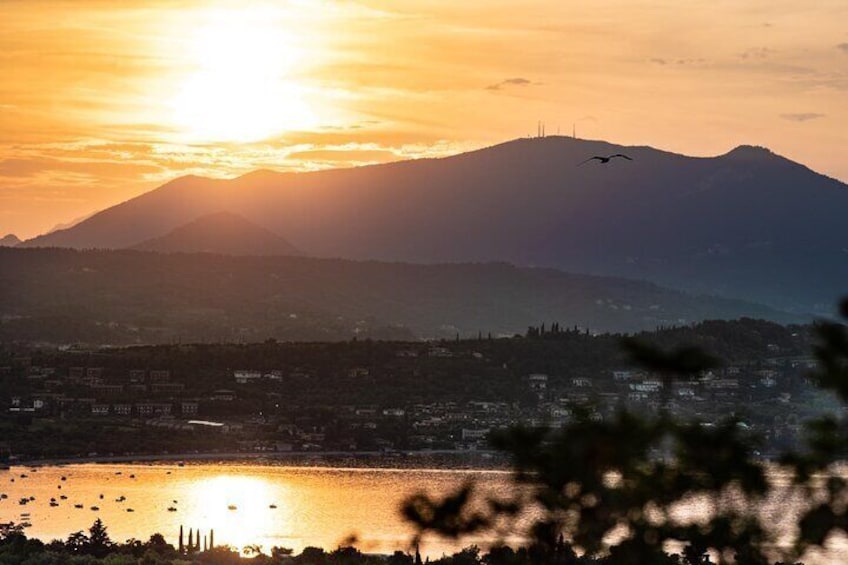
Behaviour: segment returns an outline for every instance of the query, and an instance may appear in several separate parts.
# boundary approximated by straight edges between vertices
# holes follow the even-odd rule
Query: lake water
[[[113,540],[145,539],[157,531],[176,546],[180,527],[198,529],[205,535],[213,528],[215,544],[241,548],[249,544],[260,544],[266,552],[273,546],[289,547],[298,552],[309,545],[332,549],[354,536],[361,551],[385,553],[408,549],[412,531],[400,517],[399,508],[403,498],[422,490],[432,494],[448,493],[473,477],[486,490],[496,492],[508,486],[508,474],[500,471],[467,471],[463,470],[290,467],[236,463],[158,464],[80,464],[32,469],[18,466],[0,473],[0,491],[9,497],[0,501],[0,522],[28,521],[27,535],[47,541],[67,537],[70,533],[88,529],[96,518],[101,518]],[[436,557],[476,541],[471,539],[459,545],[429,539],[421,552]],[[36,500],[20,506],[19,499],[34,496]],[[52,497],[59,506],[49,505]]]
[[[176,546],[181,525],[187,538],[189,527],[206,535],[213,529],[216,545],[230,545],[240,549],[249,544],[258,544],[267,552],[273,546],[289,547],[299,553],[306,546],[317,546],[330,550],[355,538],[355,545],[364,552],[390,553],[397,549],[408,550],[413,531],[398,514],[403,499],[421,490],[433,495],[447,494],[473,478],[485,492],[505,494],[510,485],[508,472],[489,470],[391,469],[285,466],[230,462],[224,463],[80,464],[32,468],[16,467],[0,473],[0,492],[8,497],[0,501],[0,522],[30,522],[27,535],[47,541],[88,529],[96,518],[102,518],[113,540],[145,539],[158,531]],[[768,522],[790,531],[802,501],[796,497],[778,497],[761,508]],[[848,564],[848,544],[844,536],[831,542],[829,551],[804,556],[806,565]],[[485,548],[489,539],[467,539],[459,544],[433,538],[425,538],[421,554],[437,557],[473,543]],[[690,516],[709,511],[709,502],[692,500],[677,511]],[[36,500],[21,506],[20,499],[32,497]],[[787,481],[777,474],[776,481]]]

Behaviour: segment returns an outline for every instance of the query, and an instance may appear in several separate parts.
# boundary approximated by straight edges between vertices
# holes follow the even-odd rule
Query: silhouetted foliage
[[[524,563],[602,563],[609,565],[663,564],[706,565],[714,555],[719,563],[766,564],[777,558],[791,561],[802,557],[807,548],[823,545],[834,531],[848,532],[848,483],[833,466],[848,453],[848,424],[843,417],[828,415],[809,422],[806,449],[785,453],[776,469],[754,455],[758,443],[733,416],[708,426],[696,421],[678,421],[663,410],[652,416],[638,415],[622,408],[615,417],[604,420],[593,418],[588,410],[560,429],[518,428],[493,436],[493,445],[512,456],[515,487],[506,499],[483,495],[470,483],[452,495],[436,500],[420,492],[406,501],[403,515],[417,527],[416,541],[428,532],[453,538],[484,531],[498,534],[523,532],[529,543],[524,553],[496,545],[482,560],[493,565]],[[718,366],[719,360],[696,347],[682,345],[666,351],[643,340],[627,338],[622,345],[633,363],[663,378],[666,390],[674,379],[696,375]],[[844,404],[848,404],[848,327],[838,322],[821,322],[815,326],[817,369],[809,375],[822,388],[833,392]],[[775,493],[809,502],[798,518],[798,530],[793,547],[778,546],[779,532],[758,512],[763,501]],[[675,514],[674,508],[694,499],[706,501],[709,512],[692,515]],[[791,486],[778,485],[770,479],[774,472],[787,473],[795,479]],[[682,548],[680,556],[666,553],[670,543]],[[544,337],[544,327],[528,331],[528,337]],[[848,299],[841,304],[841,314],[848,318]],[[815,475],[828,477],[823,486]],[[520,526],[529,517],[530,527]]]

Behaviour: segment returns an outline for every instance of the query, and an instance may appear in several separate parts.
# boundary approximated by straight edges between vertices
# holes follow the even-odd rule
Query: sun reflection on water
[[[245,546],[258,543],[257,539],[268,527],[269,523],[273,523],[276,530],[283,532],[288,530],[288,514],[285,501],[279,498],[286,495],[286,486],[278,483],[270,484],[268,480],[255,476],[220,475],[215,477],[205,478],[192,482],[188,487],[185,494],[185,528],[200,528],[202,535],[209,535],[209,530],[214,530],[216,545],[229,545],[241,551]]]

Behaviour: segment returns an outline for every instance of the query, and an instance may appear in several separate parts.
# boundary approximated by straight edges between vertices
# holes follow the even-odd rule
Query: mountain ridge
[[[183,177],[99,214],[67,231],[24,242],[23,246],[126,247],[162,234],[199,216],[221,208],[288,235],[307,255],[425,263],[475,261],[505,261],[522,265],[550,266],[574,272],[642,279],[692,292],[742,298],[797,312],[828,312],[848,277],[842,242],[843,214],[848,208],[848,186],[765,149],[742,145],[721,156],[689,157],[644,146],[630,146],[561,137],[516,140],[449,157],[405,161],[355,168],[293,173],[256,172],[228,180]],[[625,152],[635,160],[577,165],[590,156]]]
[[[132,246],[129,249],[170,253],[175,252],[201,252],[234,255],[303,255],[300,251],[279,235],[249,221],[239,215],[224,211],[203,215],[163,235]]]

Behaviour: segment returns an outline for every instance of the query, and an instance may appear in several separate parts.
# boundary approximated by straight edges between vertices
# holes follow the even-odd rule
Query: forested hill
[[[1,339],[57,343],[80,342],[112,344],[186,342],[250,342],[273,338],[281,340],[340,340],[358,337],[405,339],[432,337],[476,336],[480,332],[497,336],[524,333],[527,327],[548,320],[595,331],[629,332],[718,318],[756,317],[789,323],[795,317],[752,303],[683,294],[650,284],[625,279],[576,275],[550,269],[520,268],[505,263],[424,265],[285,257],[240,257],[205,254],[162,254],[132,251],[79,251],[64,249],[0,248],[0,335]]]

